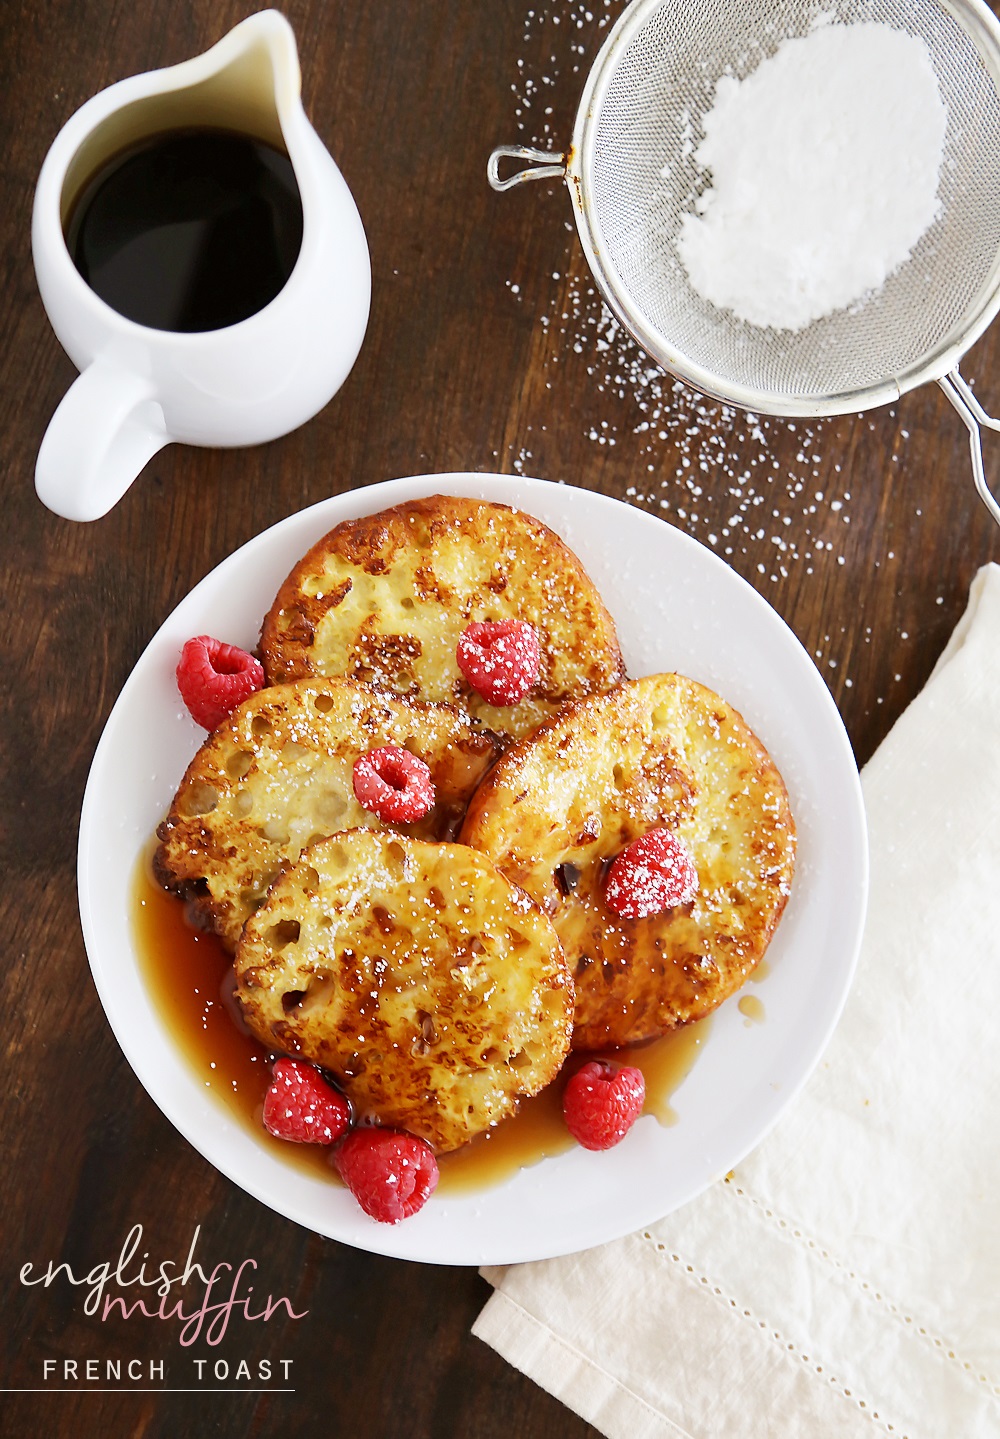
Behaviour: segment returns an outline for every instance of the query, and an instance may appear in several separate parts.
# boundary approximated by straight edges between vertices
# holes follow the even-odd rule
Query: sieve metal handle
[[[988,415],[957,368],[939,379],[938,383],[966,425],[969,431],[973,472],[976,489],[995,522],[1000,526],[1000,505],[987,484],[983,459],[981,426],[984,425],[993,430],[1000,431],[1000,419]]]
[[[494,149],[489,158],[487,169],[488,181],[495,191],[505,191],[524,182],[551,177],[563,177],[566,172],[566,155],[520,145],[503,145]],[[504,179],[500,178],[499,167],[501,159],[526,160],[535,168],[527,167],[516,171]]]

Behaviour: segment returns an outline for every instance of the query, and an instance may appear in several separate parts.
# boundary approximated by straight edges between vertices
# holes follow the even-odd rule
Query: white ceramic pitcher
[[[54,331],[81,373],[57,408],[42,441],[36,467],[36,489],[43,502],[58,514],[77,521],[99,518],[115,504],[151,457],[172,440],[203,446],[238,446],[271,440],[292,430],[317,413],[343,384],[358,354],[367,325],[371,286],[370,260],[362,221],[341,173],[304,114],[296,43],[290,25],[277,11],[263,11],[242,22],[209,51],[182,64],[123,80],[90,99],[61,130],[44,161],[34,200],[32,243],[39,290]],[[113,155],[152,134],[203,125],[245,133],[287,151],[304,210],[301,249],[289,279],[276,297],[253,316],[223,329],[188,334],[152,329],[126,318],[102,301],[80,276],[67,249],[63,224],[88,177]]]

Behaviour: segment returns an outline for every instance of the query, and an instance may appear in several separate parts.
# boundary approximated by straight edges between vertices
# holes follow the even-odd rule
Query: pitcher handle
[[[118,501],[151,457],[170,441],[151,381],[98,358],[77,378],[56,409],[43,438],[37,458],[35,476],[36,492],[44,504],[58,515],[76,521],[90,521],[105,515]]]
[[[982,438],[980,426],[984,425],[991,429],[1000,431],[1000,420],[988,414],[956,367],[937,381],[939,385],[969,429],[973,475],[976,489],[995,522],[1000,526],[1000,504],[990,489],[986,480],[982,449]]]

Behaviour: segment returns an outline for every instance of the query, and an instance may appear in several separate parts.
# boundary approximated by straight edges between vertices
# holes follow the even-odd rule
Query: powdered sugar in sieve
[[[692,286],[703,298],[751,323],[796,331],[877,291],[910,255],[939,212],[938,186],[947,118],[925,43],[920,38],[881,24],[825,25],[804,36],[788,39],[743,80],[726,74],[717,81],[713,105],[703,118],[704,138],[693,156],[709,182],[679,226],[677,248]]]

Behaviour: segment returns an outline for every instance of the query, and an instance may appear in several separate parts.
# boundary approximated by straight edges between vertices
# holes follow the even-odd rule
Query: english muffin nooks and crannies
[[[236,952],[237,995],[247,1024],[262,1043],[317,1063],[333,1074],[349,1097],[356,1117],[423,1137],[438,1153],[451,1150],[516,1111],[519,1097],[536,1093],[555,1077],[569,1049],[573,1015],[573,983],[554,929],[540,909],[478,852],[453,844],[433,844],[383,832],[353,830],[313,844],[273,885],[266,900],[246,924]]]
[[[153,869],[235,953],[237,996],[247,1025],[266,1048],[318,1065],[345,1090],[357,1122],[405,1131],[444,1154],[501,1121],[556,1077],[571,1047],[586,1051],[637,1044],[706,1015],[742,985],[764,953],[788,900],[795,863],[795,829],[781,775],[742,717],[711,689],[675,673],[626,682],[614,624],[580,562],[541,521],[502,505],[436,495],[338,525],[308,552],[285,581],[261,629],[262,660],[269,685],[236,708],[196,754],[161,828]],[[388,815],[424,817],[390,827],[374,810]]]
[[[607,691],[625,676],[614,624],[587,572],[561,539],[537,519],[503,505],[447,496],[416,500],[337,526],[310,550],[287,578],[263,624],[260,651],[271,683],[314,675],[341,675],[416,698],[454,703],[502,735],[517,738],[529,733],[567,701]],[[472,622],[519,620],[534,626],[541,645],[541,676],[527,696],[514,707],[494,707],[472,689],[457,666],[456,649],[463,630]]]
[[[384,827],[383,822],[358,803],[351,779],[357,757],[387,744],[403,747],[428,764],[436,799],[427,817],[402,827],[407,835],[430,840],[454,838],[472,793],[499,751],[497,739],[450,706],[421,703],[375,691],[347,680],[317,678],[265,688],[243,703],[209,736],[190,765],[159,833],[153,866],[160,883],[187,898],[201,927],[214,929],[232,950],[247,918],[262,900],[276,874],[294,861],[305,846],[336,831],[356,827]]]
[[[738,713],[714,692],[681,675],[665,674],[628,682],[608,694],[576,703],[503,756],[471,801],[459,840],[484,852],[552,917],[576,982],[573,1048],[586,1050],[625,1045],[650,1038],[709,1013],[743,983],[762,956],[787,902],[794,868],[795,832],[784,783],[768,754]],[[609,866],[626,845],[655,828],[669,829],[688,848],[699,880],[693,900],[647,917],[626,920],[612,911],[603,895]]]

